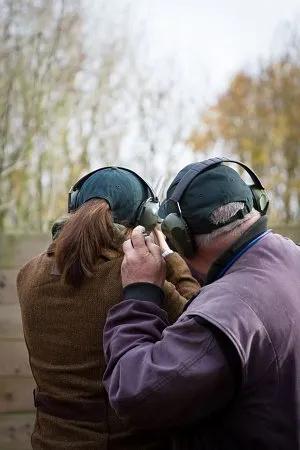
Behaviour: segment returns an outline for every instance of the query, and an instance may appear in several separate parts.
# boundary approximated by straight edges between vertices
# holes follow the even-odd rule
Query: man
[[[291,241],[266,229],[265,207],[259,208],[254,200],[255,191],[246,185],[236,171],[222,164],[217,164],[191,178],[179,200],[179,211],[188,228],[187,238],[191,238],[194,248],[187,260],[204,284],[200,294],[190,301],[178,321],[170,327],[161,306],[163,295],[161,288],[165,275],[165,266],[160,249],[149,237],[144,239],[141,228],[134,229],[131,240],[125,242],[122,275],[124,290],[124,300],[110,310],[105,329],[104,342],[107,364],[104,382],[112,405],[120,415],[139,427],[170,430],[173,449],[210,449],[293,450],[300,449],[300,284],[300,249]],[[177,187],[194,167],[190,164],[178,174],[168,190],[167,198],[171,200]],[[164,215],[166,223],[169,215],[167,210]]]

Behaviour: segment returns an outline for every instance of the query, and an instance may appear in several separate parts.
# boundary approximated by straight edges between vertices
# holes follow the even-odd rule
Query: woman
[[[164,436],[149,435],[131,430],[119,419],[109,405],[101,382],[105,364],[102,347],[102,334],[108,310],[123,298],[120,271],[123,256],[122,243],[128,236],[132,227],[141,222],[141,216],[152,193],[142,179],[128,170],[116,168],[105,168],[92,173],[76,184],[70,196],[69,207],[72,213],[46,252],[34,258],[20,270],[17,281],[24,331],[32,372],[36,382],[35,401],[37,412],[31,447],[36,450],[73,449],[96,450],[165,449]],[[165,285],[166,307],[170,321],[175,321],[181,311],[185,301],[199,290],[199,285],[192,277],[183,260],[176,253],[166,256],[168,281]],[[160,234],[159,238],[166,251],[166,245]]]

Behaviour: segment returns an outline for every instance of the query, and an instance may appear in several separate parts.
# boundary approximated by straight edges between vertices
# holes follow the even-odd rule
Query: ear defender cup
[[[159,201],[155,199],[151,198],[149,198],[142,204],[140,208],[141,208],[136,221],[136,225],[141,225],[145,228],[146,232],[151,232],[155,227],[160,220],[158,213],[159,209]]]
[[[76,210],[76,204],[77,198],[79,191],[80,190],[76,190],[72,191],[73,187],[72,187],[69,192],[68,195],[68,205],[67,212],[70,213]]]
[[[188,227],[186,223],[182,217],[175,213],[170,213],[162,222],[161,228],[163,233],[165,234],[171,245],[179,254],[188,258],[193,256],[194,252],[194,244],[190,233]]]
[[[68,221],[68,217],[61,217],[54,222],[51,228],[51,233],[53,241],[54,240],[58,237],[62,229],[67,222]]]
[[[267,212],[269,205],[269,199],[267,194],[266,191],[256,187],[255,186],[250,186],[253,198],[254,208],[258,211],[264,216]]]

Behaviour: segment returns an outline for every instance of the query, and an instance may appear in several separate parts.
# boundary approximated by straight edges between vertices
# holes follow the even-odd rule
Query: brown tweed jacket
[[[151,435],[131,430],[116,415],[109,405],[101,381],[105,366],[102,344],[102,334],[108,310],[122,298],[122,289],[120,275],[122,257],[103,257],[99,262],[95,276],[85,281],[80,288],[75,289],[64,283],[55,266],[53,253],[45,252],[34,258],[24,266],[18,274],[17,285],[22,315],[24,334],[29,354],[30,365],[39,392],[67,405],[76,413],[81,404],[97,399],[99,411],[99,420],[81,420],[46,414],[38,407],[32,441],[33,450],[44,450],[73,449],[80,450],[112,450],[165,449],[164,436]],[[193,279],[187,266],[180,256],[175,253],[167,257],[167,281],[164,286],[166,297],[165,307],[172,323],[178,317],[186,300],[198,292],[200,288],[197,282]]]

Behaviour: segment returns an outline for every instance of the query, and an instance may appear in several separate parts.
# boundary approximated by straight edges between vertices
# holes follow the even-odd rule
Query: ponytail
[[[102,199],[92,199],[84,204],[74,213],[63,227],[59,235],[55,241],[55,257],[58,270],[63,276],[66,283],[75,287],[79,287],[85,278],[92,277],[95,271],[96,264],[100,257],[108,251],[113,250],[121,255],[121,245],[125,238],[125,233],[120,233],[114,225],[111,212],[108,203]]]

